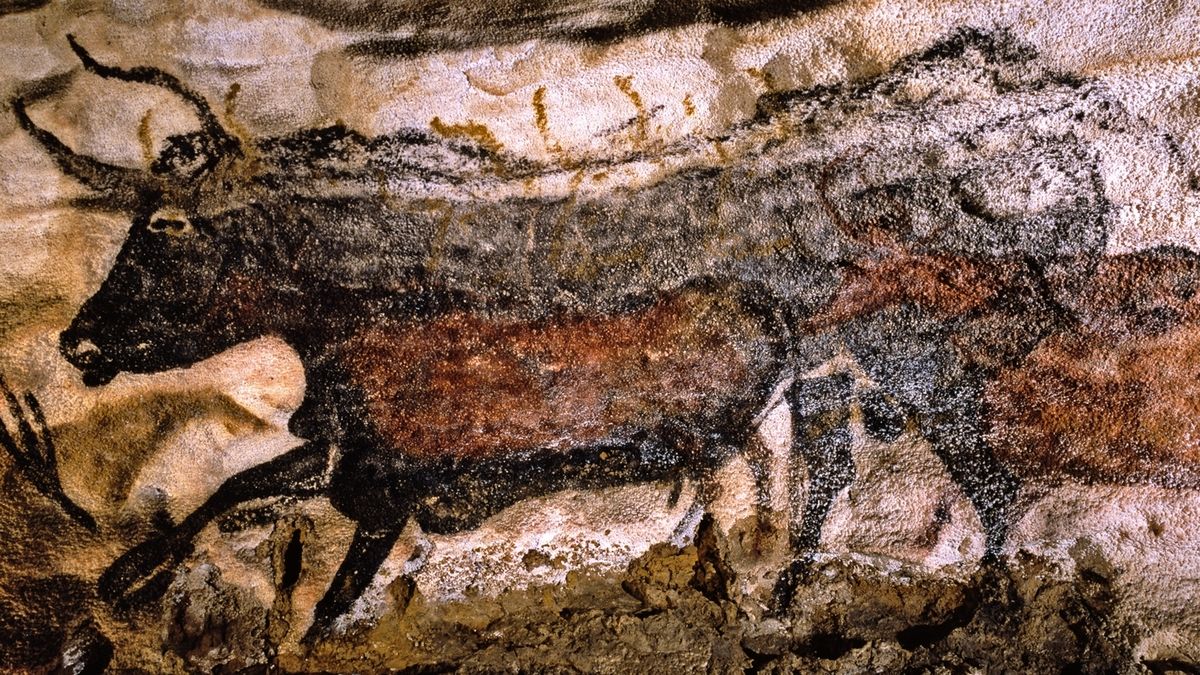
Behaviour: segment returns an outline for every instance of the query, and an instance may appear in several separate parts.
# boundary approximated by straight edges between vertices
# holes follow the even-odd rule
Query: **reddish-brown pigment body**
[[[489,458],[526,450],[564,451],[622,437],[623,432],[660,428],[666,422],[685,428],[745,430],[765,402],[764,383],[773,385],[783,365],[779,347],[783,339],[769,317],[748,312],[729,291],[690,289],[666,296],[651,306],[610,316],[571,316],[539,322],[492,320],[457,311],[423,322],[383,322],[362,328],[340,350],[340,365],[363,396],[370,424],[386,448],[416,458]]]
[[[1044,340],[1019,367],[1003,371],[988,389],[992,443],[1000,459],[1028,478],[1068,476],[1088,482],[1117,483],[1147,483],[1178,487],[1200,487],[1200,309],[1195,262],[1182,258],[1148,259],[1139,253],[1111,257],[1102,263],[1093,284],[1081,294],[1075,308],[1081,325]]]
[[[1200,265],[1194,255],[1148,251],[1108,257],[1101,261],[1091,281],[1061,298],[1073,313],[1073,322],[1043,340],[1017,364],[1000,368],[987,386],[986,422],[993,451],[1010,469],[1028,479],[1066,477],[1097,483],[1146,483],[1180,487],[1200,487],[1200,292]],[[823,329],[889,305],[912,302],[948,319],[984,307],[1023,269],[1002,261],[981,262],[945,256],[912,255],[900,249],[879,260],[867,261],[851,274],[826,308],[805,323],[813,330]],[[952,339],[952,345],[968,363],[993,363],[987,348]]]

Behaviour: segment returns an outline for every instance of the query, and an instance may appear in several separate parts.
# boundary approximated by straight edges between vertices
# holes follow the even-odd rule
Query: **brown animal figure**
[[[801,324],[810,331],[836,328],[853,339],[855,327],[876,339],[896,318],[936,316],[950,346],[939,358],[970,374],[976,382],[976,417],[956,421],[960,427],[986,440],[1007,474],[1043,484],[1067,477],[1086,482],[1200,487],[1200,444],[1195,425],[1200,406],[1200,254],[1176,246],[1103,257],[1094,263],[1095,273],[1088,284],[1072,285],[1041,276],[1023,260],[978,261],[914,254],[896,248],[877,261],[868,261],[842,286],[827,307]],[[854,480],[847,427],[852,404],[860,404],[869,434],[892,441],[910,427],[931,438],[931,411],[911,408],[884,387],[856,392],[848,376],[842,375],[802,384],[823,395],[807,408],[797,408],[811,420],[798,445],[818,481],[799,525],[808,551],[817,548],[824,518],[837,492]],[[890,365],[875,352],[855,352],[869,374],[876,376]],[[829,455],[836,452],[843,458],[830,470]],[[1018,514],[1009,510],[1003,520],[1010,524]],[[952,474],[962,465],[947,463]],[[1013,303],[1013,292],[1027,296]],[[988,543],[999,548],[1003,538]]]
[[[517,498],[567,486],[678,479],[718,464],[749,436],[769,391],[790,371],[806,371],[845,345],[919,425],[985,522],[989,556],[998,555],[1018,481],[994,457],[979,423],[987,365],[963,361],[954,345],[992,322],[1033,317],[985,351],[1016,359],[1056,325],[1058,314],[1046,278],[1085,282],[1107,237],[1109,208],[1084,127],[1131,134],[1141,128],[1101,91],[1038,67],[1031,51],[1005,36],[963,30],[864,83],[765,96],[756,117],[720,141],[738,149],[733,161],[683,163],[654,183],[599,195],[478,197],[500,164],[512,185],[551,170],[412,130],[369,139],[340,125],[258,140],[234,137],[198,94],[162,70],[104,66],[71,41],[86,71],[106,78],[165,87],[193,106],[200,130],[170,137],[148,170],[112,166],[73,151],[30,118],[26,105],[53,89],[48,85],[11,104],[18,121],[66,173],[91,189],[87,204],[131,214],[131,230],[103,285],[60,336],[60,350],[92,387],[120,374],[183,368],[257,335],[277,334],[297,350],[306,370],[306,398],[289,427],[308,444],[228,480],[208,502],[171,531],[123,555],[101,578],[102,595],[115,599],[146,578],[149,591],[160,587],[199,529],[223,511],[254,498],[327,495],[360,526],[336,581],[319,606],[310,637],[317,635],[358,596],[410,515],[434,532],[465,528]],[[840,412],[849,393],[842,379],[794,382],[783,393],[793,413],[793,452],[809,466],[810,496],[790,534],[797,560],[780,583],[782,601],[815,543],[829,503],[854,472]],[[867,240],[881,232],[901,242],[915,274],[930,260],[970,260],[990,281],[982,296],[941,308],[893,283],[890,300],[835,317],[862,269],[871,278]],[[875,128],[893,130],[860,181],[829,167],[830,152]],[[932,69],[981,93],[979,100],[930,93],[934,117],[907,97]],[[1043,101],[1015,118],[995,100],[1012,95]],[[632,348],[595,340],[595,333],[626,337]],[[579,416],[552,404],[578,406]]]

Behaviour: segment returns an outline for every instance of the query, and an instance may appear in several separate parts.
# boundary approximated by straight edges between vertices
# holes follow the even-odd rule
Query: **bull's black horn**
[[[66,39],[86,70],[102,77],[155,86],[169,90],[190,104],[199,118],[203,131],[216,142],[216,146],[225,152],[237,152],[240,147],[239,141],[225,130],[207,102],[201,95],[187,87],[177,77],[156,68],[145,66],[124,69],[99,63],[78,43],[72,35],[67,35]]]
[[[149,174],[135,169],[108,164],[87,156],[76,153],[51,133],[37,126],[27,114],[24,99],[19,97],[11,101],[11,107],[20,126],[44,148],[63,172],[92,189],[103,193],[109,202],[118,207],[133,208],[146,189],[155,186]]]

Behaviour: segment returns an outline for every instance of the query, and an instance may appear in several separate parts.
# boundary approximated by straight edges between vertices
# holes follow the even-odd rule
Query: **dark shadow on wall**
[[[701,22],[741,25],[794,15],[835,4],[838,0],[794,0],[787,2],[764,0],[515,0],[499,3],[437,0],[258,0],[267,7],[305,16],[335,29],[408,32],[409,34],[367,39],[350,45],[351,53],[382,58],[408,57],[432,52],[515,43],[533,39],[569,40],[604,43],[654,31]]]
[[[0,0],[0,15],[14,14],[37,9],[49,4],[49,0]]]

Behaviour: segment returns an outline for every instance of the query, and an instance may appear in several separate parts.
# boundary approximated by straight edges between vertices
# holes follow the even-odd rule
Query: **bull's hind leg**
[[[382,529],[367,529],[361,526],[356,530],[346,555],[328,590],[315,607],[313,621],[302,640],[304,644],[311,644],[328,634],[335,620],[347,612],[372,581],[395,544],[402,530],[398,528]]]
[[[981,378],[967,376],[950,386],[940,389],[931,409],[918,416],[922,432],[931,445],[933,451],[942,461],[953,479],[963,490],[981,519],[985,535],[985,562],[995,562],[999,557],[1006,539],[1014,505],[1020,486],[1019,479],[997,461],[985,437],[985,417],[983,407]]]
[[[764,549],[764,541],[774,533],[772,501],[771,496],[771,470],[772,452],[757,431],[749,437],[745,450],[745,457],[754,485],[755,493],[754,497],[756,550],[760,552]]]
[[[792,414],[792,444],[788,491],[791,514],[789,520],[789,543],[793,559],[780,576],[774,590],[773,599],[776,611],[782,611],[790,605],[796,586],[810,570],[813,555],[819,546],[822,528],[834,501],[839,492],[851,483],[856,472],[851,453],[850,414],[853,403],[852,378],[846,374],[838,374],[820,379],[798,380],[785,394]],[[807,496],[801,513],[797,507],[794,492],[800,476],[795,465],[797,456],[803,457],[807,470]]]
[[[309,442],[269,461],[241,472],[227,479],[205,503],[168,532],[138,545],[121,556],[104,572],[99,581],[99,595],[106,600],[157,595],[164,591],[170,579],[171,568],[183,560],[193,549],[193,539],[207,524],[233,507],[251,500],[286,496],[305,497],[317,496],[324,491],[328,483],[329,447],[324,443]],[[141,579],[146,582],[132,595],[130,588]]]

